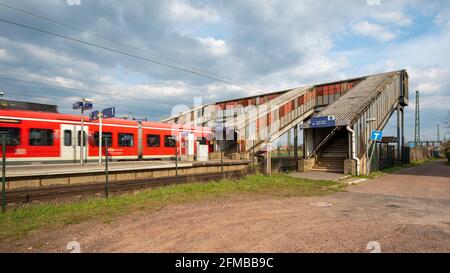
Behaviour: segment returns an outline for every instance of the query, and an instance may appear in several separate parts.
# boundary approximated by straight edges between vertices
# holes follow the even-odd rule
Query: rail
[[[154,188],[178,184],[204,182],[215,180],[220,180],[224,178],[233,179],[241,178],[251,173],[250,169],[239,171],[229,171],[205,174],[183,175],[169,177],[153,178],[138,180],[121,181],[109,183],[109,192],[122,192],[139,189]],[[54,186],[39,188],[12,190],[7,192],[6,199],[7,203],[24,203],[39,200],[49,200],[57,198],[96,193],[103,193],[105,189],[105,182],[100,183],[82,184],[75,185]]]

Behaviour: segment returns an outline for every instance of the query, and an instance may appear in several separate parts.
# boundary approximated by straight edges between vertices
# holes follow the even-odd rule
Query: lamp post
[[[73,109],[81,109],[81,120],[80,141],[80,164],[84,166],[84,156],[85,158],[84,149],[85,143],[84,120],[84,111],[87,110],[92,109],[92,104],[93,100],[86,98],[83,97],[81,100],[73,105]]]
[[[101,166],[102,162],[102,150],[103,132],[102,127],[103,111],[99,111],[98,117],[99,119],[99,157],[99,166]]]

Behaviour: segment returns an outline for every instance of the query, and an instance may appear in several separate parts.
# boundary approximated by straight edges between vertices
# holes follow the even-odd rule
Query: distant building
[[[17,101],[1,99],[0,102],[0,110],[17,110],[36,111],[45,112],[58,113],[57,107],[56,105],[52,105],[37,103],[29,102]]]

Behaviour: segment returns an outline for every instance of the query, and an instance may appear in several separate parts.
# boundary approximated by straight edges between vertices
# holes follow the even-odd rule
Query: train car
[[[196,153],[198,145],[196,144],[204,145],[208,145],[209,151],[212,151],[212,146],[208,144],[212,138],[212,133],[209,128],[196,126],[148,122],[141,122],[142,134],[142,155],[143,159],[167,157],[174,157],[176,152],[179,155],[187,155],[188,145],[193,145],[193,152]],[[176,151],[175,147],[179,148]]]
[[[0,110],[0,144],[4,135],[6,142],[6,155],[8,162],[15,161],[58,161],[73,162],[81,160],[81,142],[82,138],[81,127],[81,116],[55,113],[15,110]],[[195,150],[198,144],[209,144],[211,133],[210,128],[174,125],[154,122],[146,122],[112,118],[102,120],[102,147],[108,146],[108,153],[115,160],[130,160],[173,157],[177,152],[179,156],[186,153],[185,143],[193,143]],[[99,121],[91,121],[85,116],[83,130],[86,135],[85,139],[83,156],[85,160],[98,160],[99,155],[104,155],[104,149],[100,154],[99,147]],[[196,138],[194,142],[183,141],[187,138]]]

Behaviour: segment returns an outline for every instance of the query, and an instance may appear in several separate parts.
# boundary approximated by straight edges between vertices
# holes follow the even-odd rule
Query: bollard
[[[108,167],[109,163],[108,148],[108,143],[106,138],[105,141],[105,177],[106,175],[105,184],[105,195],[107,199],[109,196],[109,172]]]
[[[6,210],[6,137],[7,136],[3,135],[2,140],[2,212],[5,212]]]

